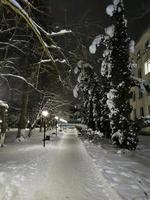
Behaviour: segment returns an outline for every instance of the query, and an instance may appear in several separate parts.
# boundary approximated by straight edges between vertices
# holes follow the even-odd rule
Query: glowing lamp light
[[[50,114],[49,113],[47,110],[43,110],[42,112],[42,116],[45,117],[46,117]]]

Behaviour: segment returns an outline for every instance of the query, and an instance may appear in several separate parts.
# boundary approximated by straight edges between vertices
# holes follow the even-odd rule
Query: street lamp
[[[46,129],[46,118],[49,114],[50,113],[46,110],[43,110],[42,113],[44,126],[44,134],[43,143],[43,147],[45,147],[45,143]]]

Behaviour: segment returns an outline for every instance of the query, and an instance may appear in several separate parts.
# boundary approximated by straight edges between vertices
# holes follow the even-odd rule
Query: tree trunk
[[[2,108],[1,116],[2,122],[1,129],[0,140],[0,144],[2,148],[4,145],[5,138],[7,125],[6,124],[6,117],[5,108]]]
[[[27,116],[28,100],[28,86],[25,82],[24,87],[24,93],[22,97],[22,103],[20,116],[18,126],[18,130],[16,138],[20,138],[21,136],[25,137],[25,133],[23,133],[23,129],[25,131],[27,120]]]

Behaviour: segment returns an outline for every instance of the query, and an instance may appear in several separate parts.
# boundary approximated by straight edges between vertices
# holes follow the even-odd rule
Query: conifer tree
[[[127,31],[127,21],[124,15],[124,7],[123,0],[113,0],[113,4],[109,5],[106,9],[106,13],[110,16],[114,24],[110,26],[105,29],[106,35],[100,35],[95,38],[90,48],[90,53],[95,53],[97,48],[102,44],[106,47],[103,54],[103,60],[101,66],[101,75],[103,76],[102,83],[104,87],[104,99],[103,104],[107,103],[109,110],[108,114],[109,116],[109,120],[111,131],[111,137],[113,142],[123,148],[126,148],[131,150],[136,148],[138,140],[136,130],[136,125],[131,122],[130,118],[130,114],[132,110],[129,101],[132,96],[131,89],[134,84],[131,74],[132,74],[133,62],[130,62],[130,52],[133,52],[134,48],[134,41],[129,38]]]
[[[83,106],[84,113],[87,113],[82,116],[83,117],[83,121],[86,125],[87,123],[88,128],[95,130],[95,125],[93,113],[93,93],[94,85],[93,74],[94,76],[93,68],[91,65],[83,61],[80,61],[75,69],[75,73],[78,74],[77,83],[77,84],[74,89],[73,94],[74,92],[74,98],[75,96],[77,99],[79,91],[80,91],[80,97],[79,97],[82,102],[80,102]]]
[[[124,16],[124,9],[123,0],[114,0],[112,5],[109,5],[106,10],[107,14],[109,14],[113,21],[113,26],[106,28],[106,32],[109,36],[109,43],[108,41],[109,49],[109,56],[107,56],[109,61],[107,64],[107,71],[106,75],[109,81],[110,85],[110,89],[107,95],[108,100],[107,101],[108,106],[110,110],[110,114],[109,115],[110,119],[110,123],[112,130],[112,141],[122,147],[122,148],[135,149],[137,145],[137,141],[138,141],[136,132],[134,132],[130,118],[130,114],[132,110],[129,101],[132,96],[131,90],[132,84],[131,74],[132,70],[132,65],[130,62],[130,50],[132,50],[133,45],[133,41],[129,37],[127,31],[127,21]],[[101,72],[105,71],[104,65]]]

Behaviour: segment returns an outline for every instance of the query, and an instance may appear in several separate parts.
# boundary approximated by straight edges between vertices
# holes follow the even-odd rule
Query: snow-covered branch
[[[29,26],[34,32],[42,46],[44,50],[47,55],[52,61],[52,62],[56,69],[57,69],[57,67],[53,58],[53,57],[50,52],[47,45],[43,39],[39,30],[34,21],[28,14],[21,6],[16,0],[2,0],[2,3],[5,5],[9,6],[14,12],[18,14],[26,21]]]
[[[15,45],[11,43],[5,42],[0,42],[0,45],[5,45],[7,46],[0,47],[0,49],[3,49],[7,47],[8,46],[12,47],[16,49],[22,53],[25,54],[22,50]]]
[[[0,30],[0,34],[4,34],[11,31],[16,29],[16,27],[11,27],[13,28],[9,28],[5,30]]]
[[[50,36],[58,36],[72,33],[72,31],[71,30],[67,30],[65,29],[58,32],[54,32],[50,33]]]
[[[7,110],[9,108],[8,104],[1,100],[0,101],[0,105],[1,107],[5,107]]]

